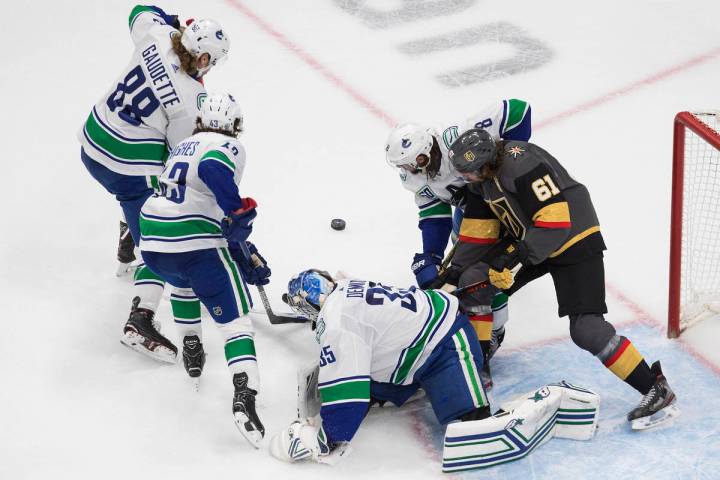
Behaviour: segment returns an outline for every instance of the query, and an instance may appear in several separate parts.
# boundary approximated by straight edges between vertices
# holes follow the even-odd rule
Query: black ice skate
[[[489,365],[489,355],[485,353],[482,370],[480,372],[480,376],[483,386],[486,391],[490,391],[493,386],[493,381],[492,376]]]
[[[205,362],[205,354],[202,343],[197,335],[193,335],[191,336],[185,336],[183,340],[183,363],[186,371],[191,378],[194,379],[195,389],[199,390],[199,378],[202,372]]]
[[[627,418],[631,423],[632,430],[645,430],[659,425],[679,415],[680,411],[675,404],[676,398],[661,370],[660,363],[661,362],[657,361],[651,365],[651,372],[656,376],[656,380],[648,393],[644,396],[639,405],[628,414]]]
[[[121,343],[129,347],[154,359],[170,363],[176,363],[177,349],[170,340],[169,340],[160,333],[153,321],[154,314],[151,310],[137,307],[141,297],[134,297],[129,318],[125,326]]]
[[[505,330],[504,325],[498,329],[492,331],[492,333],[488,355],[488,360],[492,358],[502,344],[504,339],[505,334]]]
[[[248,380],[248,374],[244,373],[238,373],[233,376],[233,384],[235,388],[232,410],[235,422],[238,428],[245,438],[256,448],[260,448],[260,443],[264,436],[265,430],[257,415],[255,407],[255,399],[257,392],[247,386]]]
[[[116,273],[117,276],[122,276],[132,271],[134,267],[133,263],[136,259],[134,252],[135,245],[130,231],[128,225],[124,222],[120,220],[120,233],[117,254],[117,259],[119,263]]]

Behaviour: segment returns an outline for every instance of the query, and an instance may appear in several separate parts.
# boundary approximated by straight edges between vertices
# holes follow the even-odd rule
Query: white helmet
[[[198,57],[205,53],[209,54],[210,60],[208,66],[198,70],[200,75],[205,74],[211,67],[216,65],[220,61],[228,54],[230,43],[229,39],[223,31],[219,23],[210,19],[203,19],[191,22],[183,32],[181,39],[182,44],[194,57]]]
[[[231,94],[214,94],[208,96],[203,103],[200,112],[200,122],[202,127],[226,131],[236,136],[243,131],[243,117],[241,109]]]
[[[430,158],[430,154],[433,144],[432,130],[412,123],[406,123],[397,126],[391,131],[386,144],[386,159],[389,165],[397,167],[408,165],[413,168],[420,168],[417,164],[417,157],[422,154]]]

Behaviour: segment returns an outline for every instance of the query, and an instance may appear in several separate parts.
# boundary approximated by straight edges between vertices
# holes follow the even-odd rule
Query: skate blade
[[[176,355],[173,351],[161,345],[157,346],[154,351],[149,350],[141,343],[146,339],[134,332],[130,331],[123,335],[123,336],[120,340],[121,343],[131,349],[151,358],[165,363],[176,364],[177,360]]]
[[[631,428],[637,431],[650,429],[662,425],[680,415],[680,409],[674,404],[672,404],[650,416],[636,419],[631,422]]]
[[[237,427],[240,432],[248,441],[254,448],[258,449],[260,448],[260,444],[263,438],[262,434],[256,430],[247,430],[244,425],[249,422],[249,418],[245,415],[239,412],[233,414],[234,420]]]

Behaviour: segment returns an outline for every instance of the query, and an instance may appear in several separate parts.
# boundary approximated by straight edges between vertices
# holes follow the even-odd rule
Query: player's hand
[[[255,285],[265,285],[269,283],[269,278],[271,275],[271,270],[268,265],[266,260],[259,253],[253,242],[246,241],[247,248],[250,254],[249,260],[244,256],[239,246],[234,247],[230,243],[230,248],[231,254],[238,264],[243,277],[248,284]]]
[[[508,236],[503,239],[488,250],[482,257],[482,261],[488,264],[493,269],[499,272],[505,269],[514,269],[520,263],[525,263],[528,256],[528,250],[524,242],[516,240]]]
[[[462,273],[462,268],[457,265],[452,265],[441,274],[437,277],[429,287],[432,289],[442,289],[448,291],[454,290],[459,284],[460,277]]]
[[[222,232],[224,236],[229,242],[233,242],[238,244],[246,240],[249,236],[252,230],[252,224],[257,214],[256,210],[257,204],[254,199],[248,197],[242,199],[242,208],[230,213],[222,222]]]
[[[433,253],[419,253],[415,254],[411,268],[416,278],[416,282],[421,289],[429,288],[431,284],[435,281],[438,275],[438,267],[442,262],[442,258],[440,255]]]
[[[491,267],[489,270],[488,276],[491,284],[501,290],[507,290],[513,285],[514,281],[514,275],[511,271],[506,268],[500,271],[495,270]]]

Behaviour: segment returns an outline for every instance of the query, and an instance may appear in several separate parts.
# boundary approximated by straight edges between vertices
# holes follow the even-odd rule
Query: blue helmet
[[[288,292],[283,299],[295,312],[308,317],[314,322],[317,318],[320,310],[325,300],[334,289],[335,285],[332,278],[328,272],[315,269],[310,269],[301,272],[289,280],[288,286]]]

